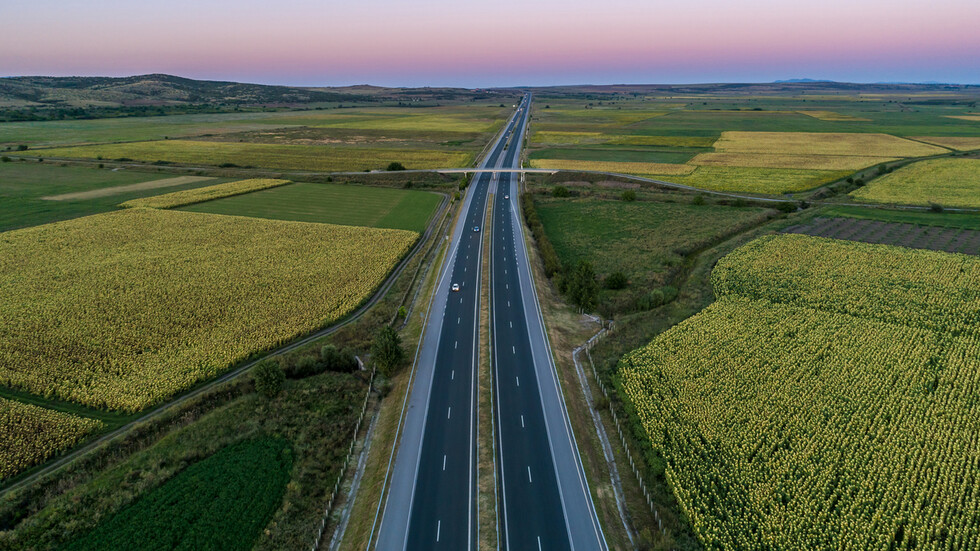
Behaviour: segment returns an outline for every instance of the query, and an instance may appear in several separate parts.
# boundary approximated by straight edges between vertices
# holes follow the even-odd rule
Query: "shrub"
[[[17,146],[17,150],[20,151],[25,151],[29,149],[27,145],[23,144],[21,144]]]
[[[626,202],[632,202],[636,200],[636,194],[634,190],[626,190],[621,194],[621,199]]]
[[[676,298],[678,294],[678,290],[674,287],[669,285],[662,287],[662,291],[664,296],[663,303],[665,304],[671,302]]]
[[[404,350],[402,349],[400,337],[392,327],[385,325],[377,333],[371,347],[371,353],[375,364],[384,376],[389,377],[394,374],[397,368],[404,359]]]
[[[705,204],[705,200],[703,196],[703,195],[698,194],[691,200],[691,204],[696,205],[703,205]]]
[[[398,318],[403,319],[407,317],[407,312],[406,307],[402,306],[398,308],[397,316]]]
[[[616,290],[622,289],[626,287],[628,283],[627,276],[621,271],[617,271],[608,275],[605,279],[604,284],[607,289]]]
[[[788,213],[794,213],[797,209],[797,204],[792,202],[781,202],[776,205],[777,209],[783,212]]]
[[[252,370],[252,377],[257,391],[270,399],[276,397],[281,391],[285,378],[285,374],[277,361],[270,358],[267,358],[256,365]]]
[[[6,163],[11,162],[11,158],[7,156],[3,156],[1,157],[0,158],[0,162]]]
[[[941,213],[944,211],[944,207],[940,204],[932,202],[930,202],[929,205],[930,211],[934,212],[935,213]]]
[[[298,359],[293,366],[287,369],[287,376],[291,378],[302,378],[307,377],[321,373],[325,370],[325,365],[315,355],[306,355]]]
[[[558,198],[570,197],[569,189],[560,185],[555,185],[552,190],[552,196]]]
[[[401,163],[399,162],[392,162],[387,165],[386,171],[401,171],[406,170],[405,166]]]

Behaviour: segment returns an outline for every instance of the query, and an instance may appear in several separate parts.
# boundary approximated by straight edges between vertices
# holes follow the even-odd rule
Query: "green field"
[[[118,445],[94,453],[95,461],[79,461],[66,470],[54,474],[56,488],[43,485],[11,491],[0,504],[0,518],[6,523],[0,534],[0,548],[13,551],[48,549],[248,549],[263,550],[300,549],[310,547],[327,500],[344,462],[367,385],[355,375],[329,372],[299,380],[287,380],[282,393],[272,401],[254,392],[248,376],[165,413],[118,440]]]
[[[430,218],[441,200],[439,195],[427,192],[362,186],[306,183],[297,183],[289,185],[206,202],[184,207],[179,210],[248,216],[273,219],[399,229],[424,232]]]
[[[858,200],[879,203],[925,205],[932,203],[953,207],[980,208],[980,159],[943,158],[923,161],[907,165],[893,172],[870,181],[867,185],[852,192],[851,196]]]
[[[74,551],[116,549],[250,549],[281,502],[293,461],[293,453],[285,440],[271,438],[262,438],[232,445],[190,466],[163,485],[149,492],[132,505],[99,524],[95,530],[62,548]]]
[[[125,170],[119,171],[82,167],[61,167],[48,163],[26,162],[0,163],[0,232],[119,209],[118,204],[127,200],[221,183],[230,180],[218,178],[171,187],[116,193],[88,199],[60,200],[45,200],[41,197],[103,189],[171,178],[172,175]]]
[[[536,150],[530,155],[530,159],[560,159],[594,161],[635,162],[670,163],[683,164],[690,160],[701,151],[710,151],[710,149],[692,149],[688,151],[666,148],[649,147],[644,149],[622,148],[551,148]]]
[[[843,171],[768,168],[698,166],[690,175],[645,175],[652,178],[714,191],[751,193],[768,195],[790,193],[808,190],[824,184],[836,181],[847,176],[849,172]]]
[[[957,213],[947,212],[938,213],[932,212],[889,210],[877,208],[871,208],[839,206],[837,207],[829,207],[821,211],[821,215],[832,217],[842,217],[884,221],[889,222],[904,223],[928,226],[980,230],[980,214]]]
[[[454,151],[365,148],[321,145],[282,145],[272,144],[179,140],[154,141],[58,148],[33,152],[34,154],[54,157],[79,158],[131,159],[146,162],[162,161],[181,164],[218,166],[226,164],[285,170],[303,170],[328,172],[384,169],[390,162],[399,162],[410,169],[457,167],[467,166],[473,159],[473,154]]]
[[[616,271],[624,272],[630,282],[626,289],[617,291],[604,290],[601,299],[615,306],[615,310],[630,310],[637,299],[652,289],[667,284],[674,270],[682,263],[685,256],[728,234],[762,222],[768,217],[769,210],[753,207],[737,208],[718,205],[698,205],[647,201],[625,202],[617,200],[535,198],[535,205],[548,237],[564,266],[575,266],[581,259],[590,262],[601,279]]]

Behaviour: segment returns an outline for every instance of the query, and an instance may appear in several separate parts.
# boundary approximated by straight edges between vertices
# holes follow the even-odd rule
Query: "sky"
[[[35,0],[8,3],[0,17],[0,76],[35,75],[123,76],[155,72],[202,79],[308,86],[354,85],[483,87],[576,84],[740,82],[767,82],[778,79],[809,78],[856,82],[942,82],[980,84],[980,0],[672,0],[502,0],[493,2],[469,0],[265,0]]]

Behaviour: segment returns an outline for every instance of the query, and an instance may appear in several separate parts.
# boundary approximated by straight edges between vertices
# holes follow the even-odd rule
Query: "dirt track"
[[[105,188],[82,192],[77,192],[51,196],[42,197],[42,199],[56,201],[79,200],[85,200],[110,196],[124,193],[176,186],[215,179],[213,177],[191,176],[181,176],[170,178],[150,181],[133,184]]]

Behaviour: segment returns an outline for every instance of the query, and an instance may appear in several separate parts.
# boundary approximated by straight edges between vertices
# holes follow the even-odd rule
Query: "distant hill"
[[[200,105],[259,105],[364,100],[367,96],[363,94],[330,92],[325,90],[228,82],[196,80],[162,74],[151,74],[121,78],[99,77],[16,77],[0,78],[0,102],[9,107],[71,107],[75,108],[98,107]]]

